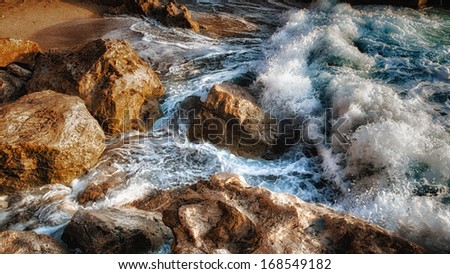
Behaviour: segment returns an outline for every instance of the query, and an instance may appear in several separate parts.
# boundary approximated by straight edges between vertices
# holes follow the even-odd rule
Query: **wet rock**
[[[220,147],[228,148],[234,154],[245,157],[263,157],[276,142],[277,137],[275,120],[262,110],[257,104],[256,100],[248,91],[241,87],[229,83],[215,84],[209,93],[207,98],[200,111],[191,122],[189,133],[189,139],[193,141],[207,141]]]
[[[401,6],[415,8],[419,8],[425,6],[429,0],[344,0],[340,2],[345,2],[349,3],[353,5],[388,5]]]
[[[36,57],[41,51],[38,45],[31,41],[15,39],[11,38],[5,39],[0,39],[0,67],[5,67],[12,63],[21,63],[30,67],[33,67]]]
[[[15,102],[4,106],[0,110],[0,193],[8,193],[13,191],[26,189],[47,184],[68,184],[74,179],[89,170],[98,160],[104,149],[104,134],[97,121],[90,115],[81,99],[47,90],[24,96]]]
[[[61,244],[57,242],[51,237],[47,235],[41,235],[36,233],[32,231],[0,231],[0,254],[64,254],[68,253],[67,249]]]
[[[109,6],[112,8],[107,12],[114,14],[123,14],[123,13],[139,15],[145,15],[149,17],[154,18],[166,25],[190,29],[196,32],[200,31],[200,26],[196,21],[192,19],[190,12],[187,7],[172,0],[167,1],[167,3],[161,3],[157,0],[118,0],[114,1],[102,0],[86,0],[84,1],[102,5]]]
[[[130,208],[120,208],[116,209],[108,209],[96,211],[90,211],[80,210],[73,216],[72,220],[66,228],[61,239],[71,248],[80,248],[82,252],[87,253],[117,254],[146,253],[158,250],[171,236],[170,229],[165,226],[161,219],[161,214],[148,212]]]
[[[10,71],[6,70],[0,70],[0,104],[12,102],[25,94],[25,90],[24,88],[26,83],[26,79],[13,75]]]
[[[59,184],[52,184],[24,191],[18,191],[8,196],[4,196],[3,201],[5,207],[0,215],[0,230],[31,230],[44,227],[51,227],[53,228],[45,232],[52,230],[59,233],[58,227],[69,222],[72,216],[76,211],[78,205],[69,197],[73,189]]]
[[[47,51],[39,57],[33,77],[27,84],[28,93],[48,89],[81,97],[92,115],[96,118],[107,133],[115,134],[132,130],[147,131],[161,115],[159,104],[156,99],[161,97],[165,91],[157,75],[149,67],[135,52],[128,43],[123,40],[116,41],[99,39],[73,49],[65,51]]]
[[[300,253],[422,253],[426,251],[421,247],[389,232],[378,226],[344,213],[337,212],[325,206],[303,202],[293,195],[275,193],[260,187],[249,186],[237,175],[224,173],[212,176],[210,181],[203,181],[182,189],[166,191],[157,196],[132,203],[140,209],[163,212],[163,222],[172,229],[175,238],[172,247],[174,253],[267,253],[271,254]]]

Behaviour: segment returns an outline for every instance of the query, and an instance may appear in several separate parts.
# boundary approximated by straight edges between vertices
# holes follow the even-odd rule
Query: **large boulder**
[[[137,54],[126,41],[122,40],[115,41],[98,39],[73,49],[65,51],[54,50],[43,53],[38,59],[33,77],[27,84],[28,93],[47,89],[51,89],[60,92],[81,97],[85,102],[87,107],[91,113],[99,122],[105,131],[112,134],[134,130],[147,131],[153,124],[154,120],[158,119],[162,114],[156,99],[161,97],[165,91],[159,78]]]
[[[47,235],[41,235],[36,233],[32,231],[0,231],[0,254],[64,254],[68,253],[67,249],[61,244],[57,242],[51,237]]]
[[[231,174],[219,174],[211,177],[210,181],[203,181],[185,188],[167,191],[157,196],[134,202],[133,205],[144,210],[163,212],[163,222],[172,229],[175,237],[172,247],[174,253],[267,253],[271,254],[300,253],[424,253],[424,249],[378,226],[344,213],[337,212],[325,206],[303,202],[293,195],[274,193],[264,188],[247,185],[239,176]]]
[[[41,50],[37,44],[31,41],[9,38],[5,39],[0,39],[0,67],[5,67],[12,63],[21,63],[31,67],[34,65],[36,57],[40,52]]]
[[[61,239],[71,248],[79,248],[83,253],[106,254],[123,254],[146,253],[158,250],[171,236],[170,229],[165,226],[161,219],[161,214],[148,212],[130,208],[119,208],[117,209],[107,209],[95,211],[90,211],[80,210],[73,216],[72,220],[65,229]]]
[[[67,184],[87,171],[97,162],[105,147],[104,142],[105,136],[97,121],[91,116],[80,98],[61,94],[48,90],[24,96],[13,103],[0,107],[0,194],[42,185],[58,183]]]
[[[245,157],[260,157],[265,155],[276,142],[277,136],[276,124],[273,118],[269,114],[265,113],[257,103],[255,98],[245,89],[239,86],[229,83],[215,84],[210,91],[207,98],[199,112],[195,114],[195,118],[191,121],[188,135],[190,140],[195,141],[207,141],[220,147],[228,148],[234,154]]]

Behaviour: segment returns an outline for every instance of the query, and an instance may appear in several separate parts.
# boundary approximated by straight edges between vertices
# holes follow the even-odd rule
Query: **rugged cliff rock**
[[[57,242],[51,237],[47,235],[39,235],[34,232],[30,231],[0,231],[0,254],[63,254],[68,253],[67,249],[61,244]]]
[[[120,208],[95,211],[90,211],[80,210],[73,216],[72,220],[65,229],[62,238],[71,248],[80,248],[82,252],[95,254],[102,253],[111,254],[146,253],[157,250],[171,237],[170,229],[165,226],[161,219],[161,214],[157,213],[152,213],[131,208]]]
[[[122,40],[115,41],[99,39],[88,43],[72,50],[64,51],[55,50],[46,52],[39,57],[33,77],[27,84],[28,93],[47,89],[78,96],[84,100],[89,111],[99,122],[105,131],[112,134],[134,130],[146,131],[152,126],[154,121],[162,115],[156,99],[161,97],[165,91],[157,75],[149,67],[135,52],[128,43]]]
[[[37,44],[31,41],[15,39],[11,38],[5,39],[0,39],[0,67],[5,67],[12,63],[21,63],[31,67],[34,65],[36,57],[40,52],[41,50]]]
[[[195,114],[195,118],[191,122],[189,133],[189,138],[194,141],[203,140],[228,149],[233,153],[240,156],[249,157],[259,157],[264,156],[275,142],[277,137],[275,121],[257,105],[256,100],[248,91],[241,87],[227,83],[223,83],[214,85],[209,93],[207,98],[199,112]]]
[[[0,108],[0,193],[7,193],[12,191],[26,189],[46,184],[60,183],[67,184],[90,169],[97,161],[104,149],[104,134],[97,121],[90,115],[81,99],[47,90],[25,96],[15,102]]]
[[[424,249],[375,225],[347,214],[337,212],[325,206],[304,202],[291,195],[274,193],[266,189],[247,185],[239,176],[225,173],[212,176],[210,181],[203,181],[189,187],[166,191],[157,196],[135,202],[134,206],[146,210],[163,212],[163,222],[172,229],[175,237],[172,248],[175,253],[363,253],[424,253]]]

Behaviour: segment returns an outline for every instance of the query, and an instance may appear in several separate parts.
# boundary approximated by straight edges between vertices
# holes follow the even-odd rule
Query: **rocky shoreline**
[[[23,192],[45,189],[47,184],[68,185],[95,165],[105,150],[105,137],[136,131],[147,132],[162,114],[159,100],[164,96],[165,89],[156,72],[123,40],[97,39],[72,48],[43,50],[33,41],[0,38],[0,180],[1,210],[7,210]],[[7,220],[21,216],[8,216],[0,222],[0,253],[70,253],[80,249],[83,253],[153,253],[172,238],[172,253],[390,253],[427,253],[427,249],[400,237],[378,226],[348,214],[337,212],[325,206],[302,201],[295,196],[271,192],[263,188],[248,185],[239,175],[223,173],[212,176],[209,181],[200,181],[193,185],[159,192],[131,203],[125,207],[94,211],[76,210],[64,231],[61,244],[50,237],[27,231],[11,231]],[[196,142],[209,142],[242,157],[270,159],[280,135],[269,114],[264,112],[250,92],[242,87],[224,82],[213,86],[204,102],[197,98],[189,98],[184,108],[190,115],[189,140]],[[172,1],[162,4],[157,1],[91,1],[86,2],[113,6],[107,12],[118,14],[124,13],[152,17],[169,26],[186,28],[196,32],[208,32],[217,37],[237,34],[232,31],[225,32],[207,20],[197,19],[185,6]],[[108,181],[104,185],[89,186],[76,197],[80,204],[92,203],[102,198],[105,192],[121,183]],[[347,1],[356,4],[369,4],[368,1]],[[419,1],[417,7],[425,2]]]

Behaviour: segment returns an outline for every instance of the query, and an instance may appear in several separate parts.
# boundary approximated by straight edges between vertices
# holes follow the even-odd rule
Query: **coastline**
[[[63,48],[78,45],[101,37],[105,34],[115,29],[130,26],[130,20],[119,20],[103,17],[103,13],[107,10],[108,7],[94,4],[80,3],[72,1],[53,1],[49,0],[39,1],[28,1],[26,0],[21,3],[13,3],[9,2],[0,4],[0,25],[9,27],[4,27],[0,28],[0,38],[13,38],[30,40],[38,43],[43,50],[51,48]]]

